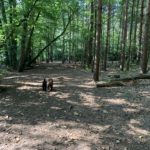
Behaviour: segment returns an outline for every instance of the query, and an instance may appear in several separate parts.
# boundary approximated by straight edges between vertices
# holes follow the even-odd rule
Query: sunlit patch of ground
[[[141,80],[137,85],[133,85],[121,87],[96,88],[94,83],[92,80],[93,75],[90,72],[82,70],[76,66],[62,65],[57,63],[55,64],[43,64],[32,70],[28,70],[22,73],[12,73],[5,78],[1,86],[12,86],[0,94],[0,150],[41,150],[39,149],[48,150],[125,150],[150,150],[150,102],[149,100],[150,82]],[[44,78],[53,78],[54,82],[54,91],[42,91],[42,82]],[[122,72],[117,72],[111,68],[110,72],[102,72],[103,78],[110,74],[117,74]]]
[[[130,103],[124,99],[108,99],[106,100],[105,101],[111,104],[120,105],[128,105]]]
[[[135,126],[131,124],[128,124],[129,129],[128,133],[135,135],[139,135],[148,136],[150,135],[150,132],[147,130],[145,130],[141,128]]]

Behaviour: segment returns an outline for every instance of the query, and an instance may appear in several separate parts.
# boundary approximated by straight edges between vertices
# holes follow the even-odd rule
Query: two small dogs
[[[42,87],[43,91],[48,91],[46,90],[51,91],[53,90],[53,79],[51,77],[49,80],[48,78],[48,82],[45,78],[42,83]]]

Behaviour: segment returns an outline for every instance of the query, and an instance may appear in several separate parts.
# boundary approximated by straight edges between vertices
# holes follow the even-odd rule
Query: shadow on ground
[[[57,149],[64,150],[68,149],[72,150],[74,149],[97,150],[102,149],[123,150],[127,149],[132,150],[150,150],[150,102],[149,85],[140,87],[139,85],[132,87],[102,88],[96,89],[92,80],[92,74],[86,71],[79,69],[75,69],[71,67],[56,64],[54,65],[42,65],[32,70],[28,70],[23,73],[10,73],[4,80],[2,84],[9,87],[8,89],[0,94],[0,138],[2,139],[0,142],[0,149],[45,149]],[[44,78],[48,78],[51,77],[54,79],[54,91],[50,92],[45,92],[41,91],[41,83]]]

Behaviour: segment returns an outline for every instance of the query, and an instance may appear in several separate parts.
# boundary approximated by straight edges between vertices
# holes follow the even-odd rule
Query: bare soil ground
[[[150,80],[141,80],[135,85],[130,84],[126,86],[122,87],[96,88],[92,79],[92,73],[81,69],[59,64],[51,64],[47,65],[43,64],[31,70],[27,70],[23,73],[11,72],[5,77],[1,84],[7,86],[8,88],[0,93],[0,150],[150,150]],[[41,88],[42,79],[50,77],[54,78],[54,91],[50,92],[43,92]],[[105,75],[111,72],[106,72],[101,75]]]

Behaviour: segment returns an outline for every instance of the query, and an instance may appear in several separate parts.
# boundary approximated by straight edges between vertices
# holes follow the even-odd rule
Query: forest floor
[[[94,83],[92,80],[92,73],[86,71],[74,66],[64,65],[57,63],[53,64],[43,64],[32,69],[24,71],[23,73],[11,72],[5,77],[1,84],[8,87],[0,93],[0,150],[150,150],[150,80],[139,80],[139,82],[133,85],[131,84],[121,87],[96,88]],[[43,92],[41,86],[43,78],[50,78],[51,76],[54,80],[54,91],[50,92]],[[114,73],[112,69],[112,72],[108,71],[102,74],[102,76],[106,76],[107,74]]]

